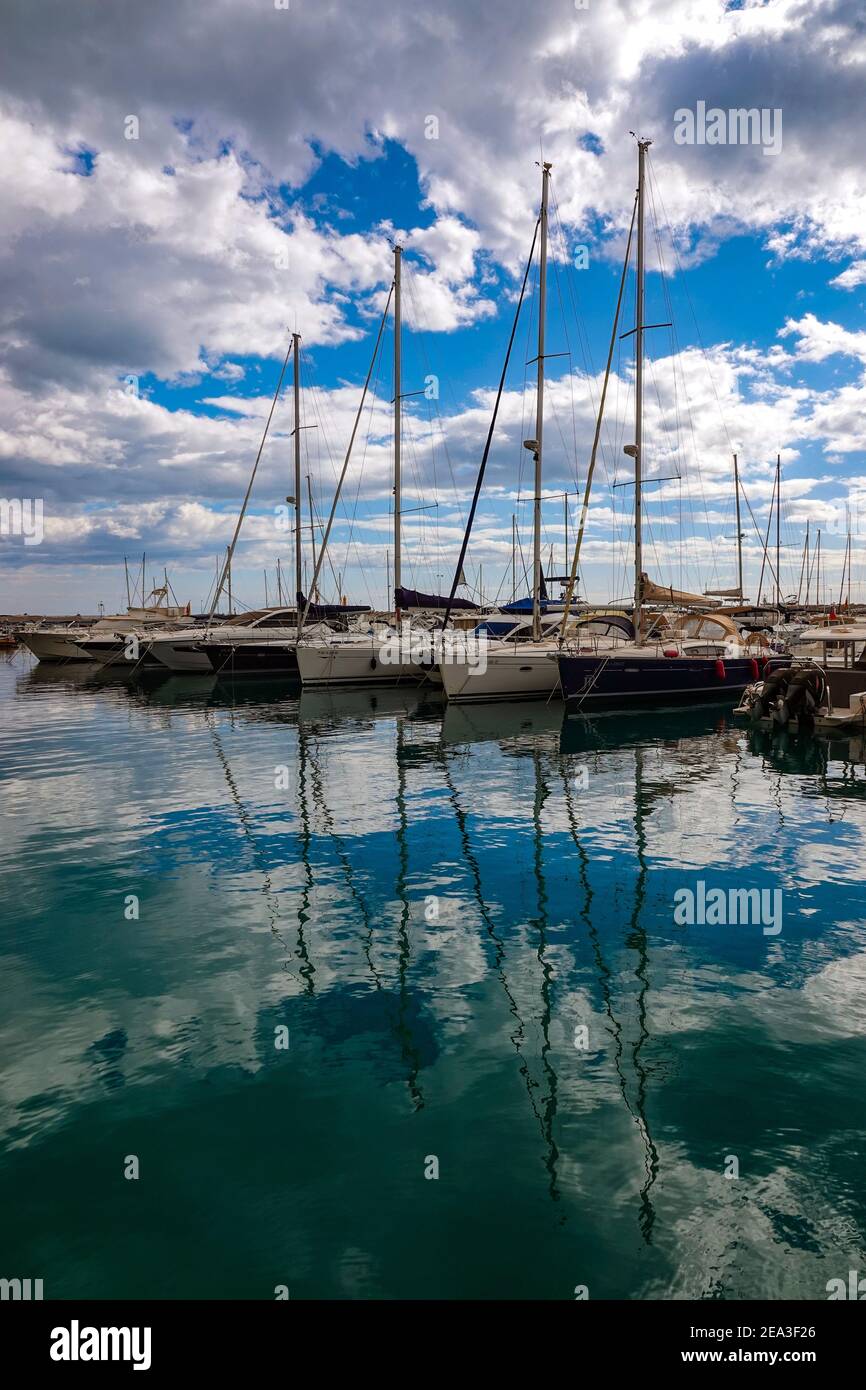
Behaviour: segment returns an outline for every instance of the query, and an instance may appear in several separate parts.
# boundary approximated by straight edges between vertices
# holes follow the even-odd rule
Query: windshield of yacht
[[[285,626],[294,624],[295,616],[295,609],[278,609],[252,610],[234,619],[232,625],[237,627],[264,626]]]

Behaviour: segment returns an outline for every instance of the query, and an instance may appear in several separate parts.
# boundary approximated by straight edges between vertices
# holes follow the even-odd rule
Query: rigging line
[[[532,261],[541,220],[540,215],[536,222],[531,245],[501,375],[493,412],[489,428],[458,561],[446,609],[441,626],[444,631],[448,622],[466,553],[488,459],[509,363]]]
[[[209,627],[229,570],[257,471],[281,389],[292,347],[291,340],[285,356],[261,440],[234,533],[222,570],[220,582],[209,613],[207,626]]]
[[[415,334],[423,361],[428,376],[435,375],[438,383],[440,379],[438,375],[430,372],[430,360],[428,356],[426,340],[429,335],[428,330],[422,326],[425,321],[420,309],[414,283],[416,276],[410,262],[404,262],[404,268],[408,270],[406,281],[414,319],[419,325],[419,329]],[[460,498],[460,491],[457,484],[449,449],[445,425],[438,402],[438,396],[431,399],[439,425],[442,450],[445,456],[454,491],[454,504],[457,508],[461,526],[464,524]],[[454,393],[448,385],[455,403],[455,412],[459,413]],[[433,448],[431,435],[431,456]]]
[[[570,389],[573,443],[571,447],[567,444],[559,415],[553,390],[550,394],[551,413],[561,441],[567,469],[577,488],[579,484],[577,474],[576,426],[574,415],[574,380],[575,366],[568,331],[558,259],[555,254],[551,259],[552,277],[556,290],[569,363],[568,380]],[[556,237],[554,233],[554,252],[556,249]],[[585,370],[584,375],[588,379],[589,373]],[[556,217],[556,209],[554,205],[554,222]]]
[[[572,440],[571,453],[574,469],[575,486],[579,489],[577,431],[575,414],[574,375],[567,321],[562,293],[561,278],[566,279],[566,283],[570,285],[570,278],[564,274],[560,277],[557,260],[554,256],[553,265],[566,345],[569,351],[570,362],[569,381],[572,422]],[[558,229],[563,248],[567,251],[567,243],[559,212],[559,206],[554,187],[553,195],[554,211],[554,233]],[[591,385],[592,373],[585,373],[589,388],[590,400],[592,400]],[[567,253],[563,257],[564,264],[569,265]],[[580,323],[578,319],[578,334],[580,338]],[[576,297],[572,295],[572,302],[576,303]]]
[[[635,194],[634,202],[623,265],[602,390],[599,402],[579,525],[568,583],[562,619],[560,627],[559,643],[561,647],[572,602],[585,526],[602,425],[612,360],[617,340],[617,330],[630,257],[631,244],[639,196]]]
[[[674,370],[675,407],[679,431],[679,395],[677,389],[677,362],[683,353],[676,328],[673,302],[661,238],[661,227],[656,208],[657,181],[651,166],[649,185],[650,215],[653,226],[660,268],[662,288],[666,308],[669,312]],[[709,520],[709,513],[694,424],[694,419],[685,386],[684,373],[683,382],[689,430],[704,510],[704,524],[707,528],[711,559],[711,570],[714,586],[719,587],[719,579],[715,545]],[[693,532],[695,523],[695,515],[692,503],[691,487],[688,489]],[[672,247],[676,251],[670,226],[666,224]],[[694,571],[701,584],[700,567]]]
[[[375,365],[367,417],[367,427],[365,432],[364,445],[360,466],[350,526],[350,539],[367,597],[373,607],[373,595],[367,577],[359,542],[354,540],[354,531],[360,497],[361,488],[372,426],[372,418],[378,401],[379,379],[384,356],[381,349],[375,354]]]
[[[593,382],[594,370],[590,345],[577,304],[572,276],[564,276],[576,330],[591,409],[596,413],[596,406]],[[567,248],[567,241],[559,209],[555,186],[552,190],[553,199],[555,231],[558,231],[563,248]],[[561,281],[558,273],[555,269],[555,275],[567,347],[571,348],[562,298]],[[577,467],[577,435],[575,425],[574,450],[575,467]],[[568,255],[562,258],[568,263]],[[575,481],[579,486],[579,480],[575,476]],[[572,386],[572,405],[573,403],[573,384]]]
[[[708,355],[701,336],[697,318],[690,296],[687,283],[683,276],[683,270],[673,233],[660,190],[657,190],[659,202],[666,225],[670,233],[672,247],[680,278],[693,320],[700,350],[704,358],[713,392],[718,407],[720,419],[728,444],[730,453],[737,452],[730,435],[715,386],[714,378],[709,366]],[[651,178],[654,182],[654,176],[651,171]]]
[[[776,579],[775,570],[768,552],[768,543],[764,543],[750,503],[740,478],[740,489],[741,495],[746,504],[760,543],[763,549],[767,565],[769,566],[772,577]],[[758,594],[757,601],[760,602],[760,594]],[[772,507],[769,515],[772,516]]]
[[[308,594],[302,624],[306,624],[311,601],[311,595],[316,589],[323,558],[328,543],[333,522],[349,463],[357,431],[373,370],[374,361],[381,341],[395,287],[392,281],[378,331],[373,355],[364,385],[342,469],[335,493],[326,529],[321,542],[320,549]]]

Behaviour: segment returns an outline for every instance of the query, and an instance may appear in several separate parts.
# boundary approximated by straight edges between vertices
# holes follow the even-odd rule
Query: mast
[[[541,634],[540,593],[541,565],[541,500],[545,329],[545,314],[548,220],[548,191],[551,163],[542,163],[543,174],[540,222],[539,302],[538,337],[536,424],[534,447],[535,475],[533,521],[533,609],[532,632],[533,640],[539,641]]]
[[[819,609],[822,605],[820,582],[821,541],[821,531],[818,527],[817,536],[816,567],[816,589],[815,593],[816,603]]]
[[[781,589],[780,566],[780,504],[781,500],[780,491],[780,454],[777,453],[776,480],[776,593],[777,609],[781,610]]]
[[[516,515],[512,513],[512,604],[516,599]]]
[[[127,608],[131,608],[130,585],[127,558],[128,557],[124,556],[124,562],[126,583],[127,603]]]
[[[300,630],[301,621],[299,596],[303,589],[302,578],[302,544],[301,479],[300,426],[299,334],[293,332],[294,386],[294,480],[295,516],[295,604],[298,611],[297,626]]]
[[[401,338],[402,334],[401,317],[401,264],[402,248],[395,245],[394,250],[394,592],[395,621],[399,626],[400,614],[395,591],[401,587]],[[388,606],[389,610],[392,595],[388,594]]]
[[[742,541],[740,506],[740,495],[737,453],[733,454],[735,493],[738,567],[738,587],[740,600],[742,603],[744,597],[743,582]]]
[[[281,565],[280,558],[278,555],[277,560],[276,570],[277,580],[278,604],[281,608],[283,605],[282,583],[281,572]]]
[[[226,564],[227,574],[228,612],[230,618],[232,614],[232,598],[231,575],[231,554],[227,546],[227,560]]]
[[[638,177],[637,237],[637,279],[635,313],[636,317],[635,424],[634,458],[635,464],[634,537],[635,578],[634,623],[636,645],[642,646],[641,617],[642,534],[642,421],[644,346],[644,286],[645,274],[644,251],[645,197],[645,167],[646,151],[652,141],[638,139],[639,164]]]

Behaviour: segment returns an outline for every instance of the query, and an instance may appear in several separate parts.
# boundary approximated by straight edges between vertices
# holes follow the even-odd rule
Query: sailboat
[[[205,627],[192,628],[182,631],[151,634],[143,654],[144,660],[161,664],[174,671],[216,671],[223,674],[277,674],[298,677],[296,648],[304,602],[302,592],[302,533],[300,433],[302,428],[300,412],[300,334],[294,331],[289,351],[293,355],[294,378],[294,496],[288,500],[295,505],[295,565],[296,603],[291,607],[272,607],[252,611],[231,619],[214,621],[214,612],[226,580],[231,598],[231,562],[270,421],[269,417],[247,492]],[[365,606],[317,606],[313,616],[322,625],[333,619],[344,621],[350,616],[368,611]],[[271,411],[276,404],[283,378],[281,374]],[[323,625],[314,631],[327,631]]]
[[[669,603],[672,608],[706,607],[706,597],[668,590],[653,584],[643,570],[642,551],[643,395],[644,348],[644,240],[646,159],[651,140],[640,138],[638,144],[637,231],[635,318],[635,439],[623,450],[635,463],[634,538],[634,641],[605,652],[585,653],[564,641],[558,657],[558,676],[569,714],[595,709],[657,707],[680,703],[723,701],[739,694],[760,675],[757,657],[742,640],[732,620],[719,613],[697,613],[653,629],[644,620],[648,603]]]
[[[412,642],[401,640],[400,598],[411,593],[402,587],[401,560],[402,511],[401,504],[401,446],[402,430],[401,361],[402,339],[401,296],[402,247],[394,245],[394,274],[389,298],[394,300],[394,346],[393,369],[394,408],[394,562],[395,622],[371,617],[364,630],[300,636],[297,651],[298,668],[303,686],[427,684],[435,674],[430,663],[412,652]],[[319,556],[313,582],[314,588],[322,562],[342,482],[341,478]]]
[[[558,693],[559,675],[557,661],[560,629],[576,630],[580,625],[594,622],[591,613],[563,613],[561,604],[548,602],[542,568],[541,543],[542,457],[544,407],[546,300],[550,163],[542,163],[542,189],[540,213],[535,235],[539,236],[539,295],[535,437],[523,442],[534,458],[533,572],[531,620],[514,624],[511,631],[497,641],[496,634],[501,625],[491,620],[496,614],[480,622],[471,636],[474,640],[465,656],[459,647],[444,654],[439,663],[439,673],[449,702],[475,702],[548,698]],[[610,629],[610,624],[603,622],[603,631],[595,627],[596,645]],[[480,642],[484,647],[481,660],[474,646]],[[512,612],[522,605],[512,604]]]

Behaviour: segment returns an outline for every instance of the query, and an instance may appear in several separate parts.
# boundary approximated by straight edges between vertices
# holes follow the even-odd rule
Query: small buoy
[[[751,660],[751,667],[753,678],[756,682],[759,678],[759,667],[757,659],[753,657]]]
[[[726,680],[726,671],[724,661],[721,659],[717,659],[715,663],[716,675],[722,680]]]
[[[679,656],[679,650],[676,648],[667,648],[663,650],[663,655],[667,658],[674,658]]]

